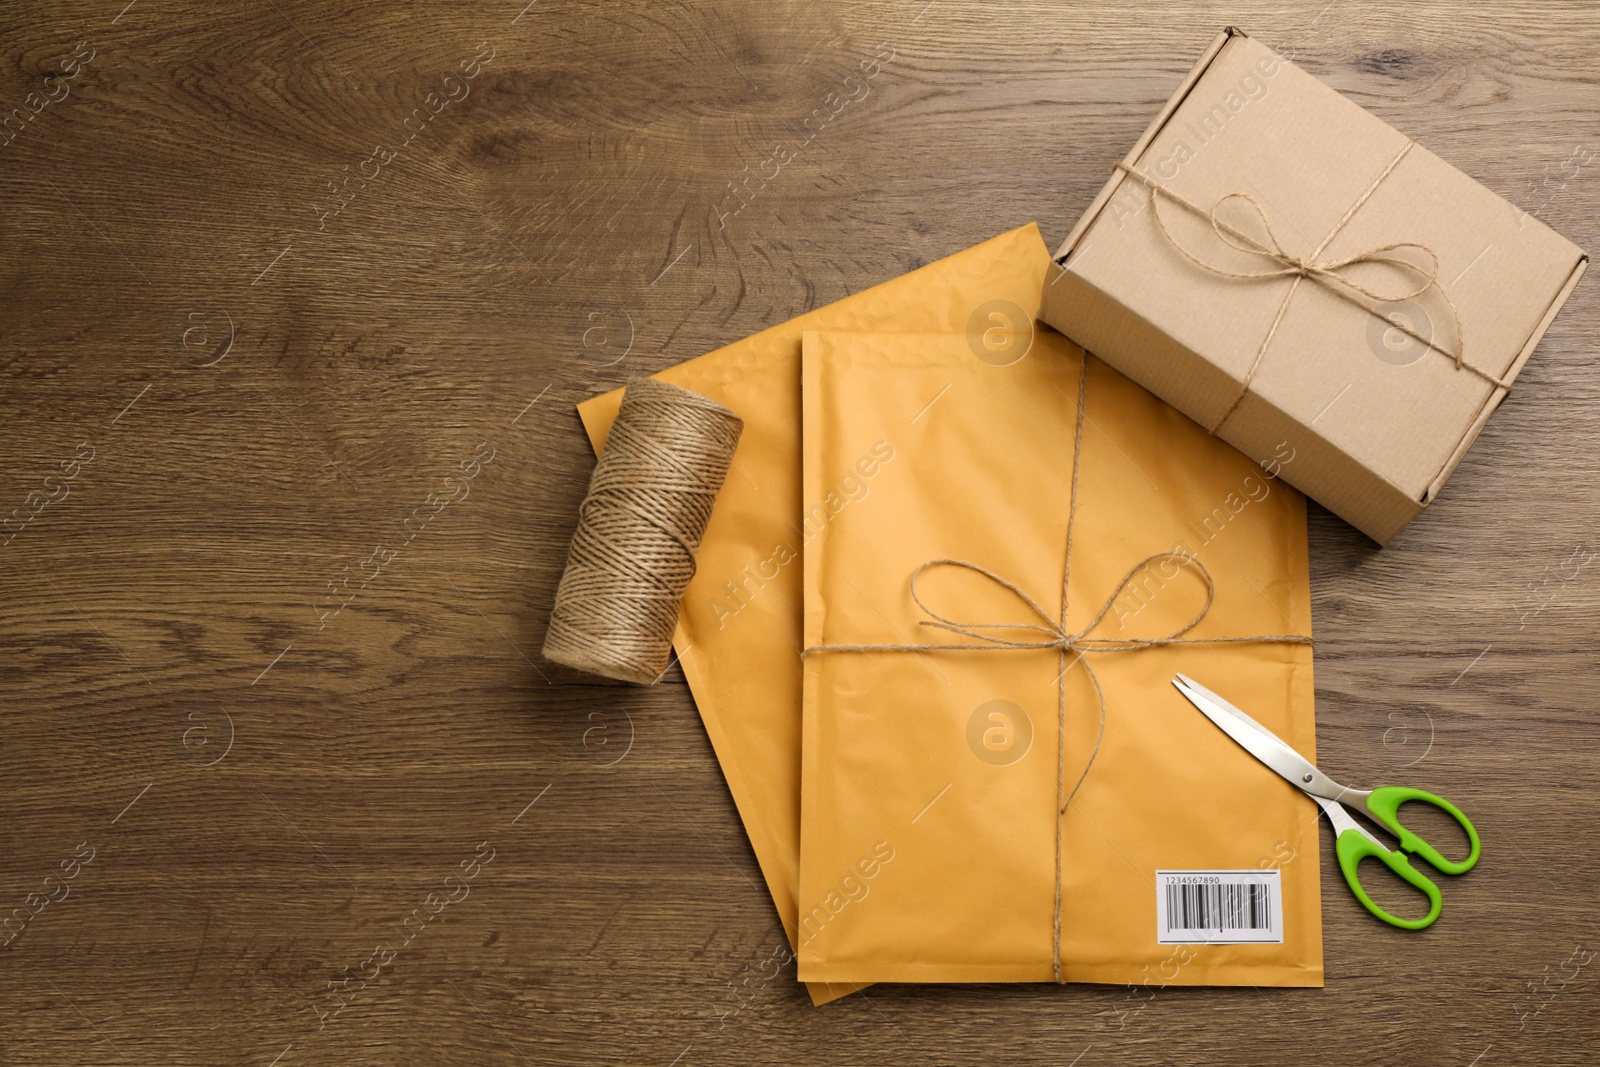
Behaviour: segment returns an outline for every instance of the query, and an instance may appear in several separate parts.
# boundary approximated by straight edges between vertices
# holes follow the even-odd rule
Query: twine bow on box
[[[1302,281],[1306,280],[1380,318],[1424,346],[1451,359],[1457,369],[1466,371],[1492,385],[1508,389],[1510,382],[1465,360],[1465,337],[1459,309],[1438,280],[1440,265],[1436,251],[1416,241],[1396,241],[1335,259],[1320,258],[1329,245],[1406,156],[1415,143],[1408,141],[1308,256],[1297,256],[1285,250],[1259,201],[1248,193],[1230,192],[1217,198],[1208,211],[1122,160],[1115,167],[1150,190],[1153,218],[1167,242],[1193,264],[1217,276],[1246,281],[1293,279],[1233,399],[1208,429],[1214,435],[1249,393],[1254,378]],[[1253,256],[1264,263],[1261,269],[1239,271],[1209,262],[1179,239],[1169,227],[1159,205],[1166,199],[1207,220],[1218,241],[1239,252]],[[1449,309],[1457,346],[1447,349],[1406,322],[1384,315],[1378,305],[1412,299],[1432,289],[1437,292]],[[1416,285],[1390,293],[1359,283],[1348,269],[1363,264],[1385,264],[1411,275]],[[1265,239],[1247,233],[1218,217],[1223,205],[1236,200],[1248,205],[1259,220]],[[1404,251],[1421,255],[1426,265],[1396,253]]]
[[[1215,599],[1215,581],[1195,556],[1177,551],[1152,554],[1131,567],[1088,624],[1075,632],[1067,627],[1068,594],[1082,449],[1088,362],[1083,356],[1080,372],[1060,612],[1055,618],[1017,584],[976,563],[943,557],[922,563],[911,574],[909,583],[912,600],[928,618],[919,624],[966,637],[968,641],[953,643],[862,644],[829,644],[806,647],[803,657],[818,653],[907,652],[1031,652],[1055,650],[1058,656],[1057,804],[1052,955],[1054,981],[1062,983],[1061,955],[1062,819],[1096,759],[1104,734],[1107,710],[1104,690],[1087,654],[1127,652],[1181,644],[1276,643],[1312,644],[1310,639],[1297,633],[1207,638],[1185,636],[1207,616]],[[1205,603],[1192,618],[1166,635],[1147,638],[1096,638],[1091,635],[1142,570],[1161,560],[1177,560],[1180,567],[1192,567],[1206,587]],[[924,572],[938,567],[953,567],[973,571],[1016,596],[1038,621],[960,622],[930,608],[915,587]],[[1099,720],[1096,743],[1075,783],[1067,790],[1065,771],[1065,738],[1068,670],[1080,661],[1095,691]],[[993,631],[1029,634],[1025,637],[1003,637]]]

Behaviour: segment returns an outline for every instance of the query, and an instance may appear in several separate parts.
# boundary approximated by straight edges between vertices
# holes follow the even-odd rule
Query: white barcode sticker
[[[1275,869],[1261,870],[1157,871],[1157,941],[1162,944],[1283,943],[1283,919],[1280,872]]]

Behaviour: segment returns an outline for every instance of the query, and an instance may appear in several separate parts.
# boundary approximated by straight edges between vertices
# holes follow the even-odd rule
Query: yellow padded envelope
[[[1043,327],[1022,359],[999,366],[961,336],[807,331],[804,337],[804,499],[823,502],[827,517],[804,547],[805,628],[803,785],[798,953],[803,981],[1078,981],[1145,984],[1321,985],[1323,979],[1316,807],[1223,735],[1169,685],[1180,670],[1245,707],[1309,758],[1314,758],[1312,651],[1304,498],[1270,475],[1294,457],[1287,447],[1261,467],[1061,336]],[[1267,872],[1281,906],[1280,943],[1219,943],[1261,932],[1165,936],[1158,929],[1158,881],[1219,877],[1205,872]],[[1050,640],[1061,610],[1069,519],[1072,537],[1064,634],[1087,636],[1083,654],[995,643]],[[898,645],[958,644],[959,650],[911,651]],[[1184,643],[1141,644],[1178,635]]]
[[[808,535],[801,486],[800,344],[804,329],[945,331],[964,336],[976,314],[980,327],[991,323],[981,304],[1005,300],[1035,315],[1048,255],[1036,227],[1033,223],[654,376],[706,395],[732,409],[745,421],[744,432],[700,548],[697,574],[689,586],[673,643],[790,942],[796,943],[800,840],[801,668],[802,593],[799,558]],[[620,389],[579,404],[579,413],[598,453],[620,406]],[[817,1004],[851,992],[855,987],[811,985],[810,993]]]

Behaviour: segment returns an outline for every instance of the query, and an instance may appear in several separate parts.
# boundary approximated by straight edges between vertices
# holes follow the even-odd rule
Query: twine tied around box
[[[583,501],[543,647],[545,658],[591,673],[640,684],[652,684],[666,671],[683,595],[696,570],[696,554],[744,426],[736,413],[697,393],[652,378],[630,381]]]
[[[1215,597],[1215,579],[1194,555],[1177,551],[1152,554],[1132,566],[1088,624],[1075,632],[1067,629],[1068,593],[1082,448],[1088,366],[1087,353],[1081,363],[1075,421],[1075,436],[1059,616],[1053,617],[1018,585],[975,563],[949,558],[931,559],[919,565],[909,577],[910,593],[917,606],[929,619],[918,624],[972,639],[961,643],[831,644],[807,647],[801,654],[863,652],[1024,652],[1054,649],[1058,654],[1057,805],[1052,950],[1054,981],[1064,983],[1061,966],[1062,820],[1094,763],[1103,741],[1107,715],[1106,697],[1088,654],[1120,652],[1187,644],[1280,643],[1311,645],[1311,638],[1296,633],[1206,638],[1185,636],[1209,614]],[[1205,603],[1192,618],[1166,635],[1147,638],[1097,638],[1090,636],[1141,571],[1160,560],[1177,560],[1181,566],[1192,566],[1205,585]],[[930,608],[915,588],[918,577],[937,566],[970,570],[1015,595],[1038,621],[960,622]],[[1067,671],[1080,661],[1094,689],[1099,718],[1096,741],[1080,775],[1068,790],[1065,769],[1065,739],[1067,700]],[[1036,635],[1023,638],[1006,637],[985,631],[1010,631]]]
[[[1208,429],[1215,434],[1248,394],[1255,376],[1302,280],[1310,279],[1337,296],[1382,319],[1428,348],[1452,359],[1457,369],[1468,371],[1491,385],[1508,389],[1510,382],[1465,360],[1465,337],[1460,311],[1438,280],[1440,266],[1437,253],[1425,244],[1409,241],[1392,242],[1334,260],[1320,259],[1323,252],[1415,145],[1410,140],[1375,178],[1310,254],[1302,258],[1285,251],[1259,201],[1248,193],[1234,192],[1221,195],[1208,211],[1122,160],[1115,167],[1143,184],[1151,191],[1153,215],[1158,228],[1170,245],[1196,265],[1218,276],[1243,280],[1293,279],[1232,401]],[[1277,266],[1255,271],[1236,271],[1204,260],[1174,235],[1161,214],[1160,203],[1164,198],[1209,221],[1219,241],[1241,252],[1260,257]],[[1448,350],[1407,324],[1385,317],[1374,304],[1415,298],[1430,289],[1437,291],[1448,307],[1455,328],[1457,347]],[[1359,283],[1348,272],[1348,268],[1363,263],[1383,263],[1410,272],[1418,281],[1413,289],[1387,294]],[[1223,221],[1217,213],[1231,200],[1243,201],[1258,217],[1266,237],[1264,241]],[[1428,259],[1426,267],[1394,253],[1403,250],[1419,252]]]

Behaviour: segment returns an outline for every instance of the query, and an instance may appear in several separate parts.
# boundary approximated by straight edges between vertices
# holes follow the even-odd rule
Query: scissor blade
[[[1243,748],[1296,787],[1313,796],[1337,800],[1346,790],[1324,774],[1276,735],[1231,704],[1182,674],[1174,680],[1174,686],[1219,728]]]
[[[1311,794],[1312,798],[1327,816],[1333,826],[1335,837],[1347,831],[1354,831],[1385,851],[1391,851],[1370,832],[1353,819],[1339,802]]]

